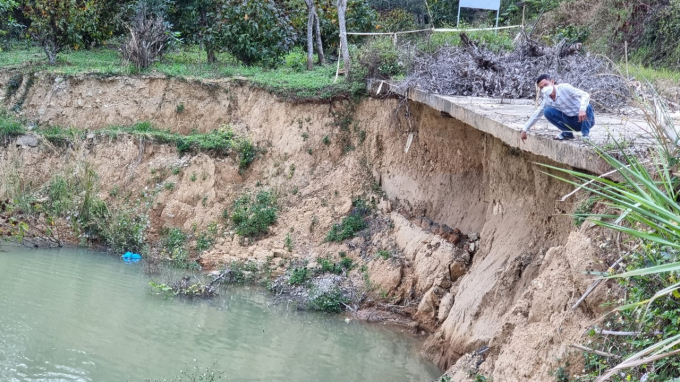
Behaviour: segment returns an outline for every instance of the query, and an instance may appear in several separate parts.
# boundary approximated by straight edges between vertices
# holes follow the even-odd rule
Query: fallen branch
[[[636,331],[628,332],[604,330],[597,329],[594,331],[598,334],[604,335],[625,336],[636,336],[645,334],[647,333]],[[649,334],[656,335],[661,335],[664,333],[660,331],[655,331]]]
[[[610,358],[621,358],[620,356],[613,354],[593,349],[580,345],[571,343],[570,346],[586,352]]]

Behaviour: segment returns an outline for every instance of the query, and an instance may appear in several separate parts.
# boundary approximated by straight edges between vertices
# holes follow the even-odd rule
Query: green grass
[[[15,118],[5,111],[0,109],[0,138],[14,136],[22,134],[25,132],[24,126],[19,120]]]
[[[239,169],[245,169],[254,160],[257,154],[257,149],[247,138],[239,137],[228,127],[213,130],[206,133],[193,132],[188,135],[184,135],[167,130],[155,128],[150,122],[141,122],[130,126],[111,126],[96,130],[96,134],[115,138],[126,135],[143,137],[158,143],[172,144],[176,146],[180,154],[191,152],[210,152],[223,155],[227,155],[232,152],[237,152],[239,156]],[[86,138],[87,131],[75,128],[64,128],[57,126],[38,127],[34,132],[43,136],[51,142],[57,144]],[[0,129],[4,125],[3,121],[8,120],[7,124],[11,124],[11,117],[4,119],[0,114]]]
[[[170,53],[161,61],[155,63],[142,73],[146,74],[155,73],[165,74],[170,77],[208,79],[223,79],[232,78],[246,80],[255,86],[272,92],[280,96],[297,100],[312,99],[326,99],[339,95],[355,95],[365,93],[365,88],[362,83],[351,83],[340,77],[334,85],[335,65],[318,66],[312,71],[300,70],[299,65],[284,65],[274,69],[241,65],[228,53],[217,53],[217,64],[207,64],[205,53],[196,46],[186,46],[180,50]],[[117,51],[105,47],[86,51],[67,50],[59,54],[57,64],[53,66],[48,65],[44,53],[37,46],[26,49],[16,49],[5,52],[0,56],[0,68],[19,68],[62,75],[92,74],[109,75],[133,75],[139,72],[131,66],[123,65],[120,55]],[[289,53],[294,58],[298,53]]]

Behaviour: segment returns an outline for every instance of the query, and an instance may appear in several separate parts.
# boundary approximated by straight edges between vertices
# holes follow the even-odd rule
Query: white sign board
[[[458,27],[460,16],[460,8],[471,8],[489,10],[497,10],[496,28],[498,27],[498,23],[500,6],[500,0],[460,0],[459,5],[457,21],[457,25]]]
[[[472,8],[490,10],[499,10],[500,6],[500,0],[459,0],[459,7],[464,8]]]

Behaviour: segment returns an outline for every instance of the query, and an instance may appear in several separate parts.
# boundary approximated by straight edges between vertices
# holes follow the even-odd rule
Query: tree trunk
[[[338,20],[340,36],[341,52],[343,62],[345,70],[346,77],[349,77],[351,72],[351,64],[347,40],[346,23],[345,15],[347,6],[347,0],[337,0]]]
[[[313,68],[313,41],[314,19],[314,5],[313,0],[305,0],[308,10],[307,36],[307,69],[311,71]]]
[[[48,39],[47,40],[43,42],[43,48],[47,56],[49,65],[54,65],[56,64],[57,56],[59,50],[58,48],[58,44],[55,42]]]
[[[214,63],[216,62],[216,58],[215,49],[211,46],[206,45],[207,61],[209,63]]]
[[[318,59],[318,63],[321,65],[325,65],[326,63],[322,42],[321,35],[320,23],[319,19],[318,14],[315,9],[314,14],[315,24],[316,36],[316,40]]]

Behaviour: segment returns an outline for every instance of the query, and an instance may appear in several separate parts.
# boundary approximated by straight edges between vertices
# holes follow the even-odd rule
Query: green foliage
[[[355,215],[351,215],[344,218],[340,224],[334,224],[331,228],[326,237],[326,241],[335,242],[343,241],[354,237],[356,233],[366,228],[367,224],[362,216]]]
[[[231,218],[236,227],[236,234],[247,237],[254,237],[262,235],[268,231],[268,227],[275,223],[277,219],[276,197],[269,191],[259,191],[253,200],[251,194],[245,194],[240,197],[234,202],[232,212]]]
[[[567,369],[563,366],[561,366],[556,369],[549,372],[550,375],[554,377],[556,382],[569,382],[570,380],[569,375]]]
[[[194,260],[190,259],[187,243],[189,237],[190,236],[179,228],[163,228],[159,249],[162,257],[168,259],[173,266],[180,268],[196,268],[198,267]]]
[[[652,166],[647,166],[621,149],[619,159],[601,148],[595,147],[599,155],[622,176],[622,181],[618,183],[592,175],[546,166],[556,171],[568,174],[570,178],[552,175],[568,183],[578,186],[604,200],[609,208],[604,214],[584,213],[581,217],[594,217],[593,223],[622,233],[641,242],[642,250],[631,255],[628,259],[628,271],[620,274],[613,274],[607,277],[621,279],[626,288],[628,301],[617,309],[619,316],[607,324],[615,330],[625,326],[636,331],[643,328],[645,334],[658,330],[663,334],[658,338],[654,336],[624,337],[625,345],[614,348],[625,349],[629,356],[622,364],[638,361],[642,364],[654,361],[658,376],[669,377],[668,370],[676,370],[680,364],[676,359],[660,357],[680,346],[680,332],[677,325],[680,321],[680,305],[676,300],[680,297],[678,277],[680,270],[680,228],[677,223],[680,219],[680,205],[676,202],[680,196],[680,179],[676,177],[678,163],[676,153],[677,147],[661,137],[665,130],[653,125],[657,135],[657,152]],[[607,364],[603,379],[615,373]],[[648,357],[661,356],[655,361]]]
[[[293,242],[292,237],[290,233],[287,233],[284,242],[284,247],[290,252],[292,252],[293,246]]]
[[[583,43],[587,40],[590,35],[591,29],[587,26],[579,26],[571,24],[567,24],[569,25],[557,27],[553,32],[553,41],[558,43],[564,39],[566,39],[568,43]]]
[[[18,23],[14,16],[14,14],[19,7],[19,2],[14,0],[0,0],[0,39],[4,41],[3,45],[0,49],[0,51],[9,49],[10,39],[17,31],[22,29],[22,26]]]
[[[305,283],[312,277],[312,272],[304,265],[299,267],[295,267],[290,270],[290,274],[288,282],[291,285],[300,285]]]
[[[301,47],[294,47],[289,53],[284,56],[284,65],[289,68],[296,72],[302,72],[306,70],[306,66],[307,54]]]
[[[31,22],[28,31],[34,40],[43,48],[50,64],[55,64],[57,55],[64,47],[69,46],[76,50],[89,47],[98,44],[112,36],[113,32],[119,25],[120,20],[115,16],[119,13],[120,5],[118,1],[109,0],[96,2],[83,0],[25,0],[23,6],[23,14]]]
[[[246,138],[243,138],[237,141],[236,150],[239,154],[239,174],[242,174],[255,159],[257,155],[257,148],[253,145],[251,141]]]
[[[331,143],[330,138],[328,135],[325,135],[322,140],[323,143],[328,146]]]
[[[339,33],[336,0],[316,0],[315,2],[320,21],[322,40],[324,51],[329,52],[336,52],[339,44]],[[363,0],[348,0],[346,16],[347,31],[380,31],[375,29],[378,18],[378,14],[368,2]],[[290,16],[290,21],[297,33],[296,40],[298,45],[304,47],[306,43],[307,9],[304,0],[286,0],[286,11]],[[354,43],[360,42],[361,38],[357,36],[348,36],[349,42]]]
[[[238,59],[246,65],[262,64],[273,68],[291,48],[293,44],[294,32],[289,19],[276,2],[272,0],[218,0],[214,13],[213,19],[217,23],[212,27],[217,29],[217,39]]]
[[[169,5],[167,14],[170,22],[173,26],[173,30],[177,31],[185,43],[197,44],[205,49],[207,61],[210,63],[216,62],[216,51],[220,50],[223,46],[219,40],[216,26],[219,22],[216,18],[215,10],[219,3],[211,0],[187,0],[183,1],[171,1]]]
[[[576,227],[580,227],[589,215],[598,199],[598,198],[594,197],[590,197],[578,205],[573,215],[573,220]]]
[[[3,110],[0,110],[0,138],[16,136],[24,133],[25,131],[23,124],[16,119],[11,116],[10,114]]]
[[[114,253],[122,253],[127,251],[138,252],[142,252],[145,247],[145,232],[149,225],[148,217],[139,210],[140,209],[129,207],[121,207],[101,212],[108,212],[108,216],[103,216],[97,223],[99,232]],[[98,208],[104,208],[107,206],[100,200]]]
[[[182,114],[184,112],[185,108],[184,104],[183,103],[179,103],[176,107],[176,113],[178,114]]]
[[[405,74],[405,67],[400,60],[398,49],[394,45],[390,37],[384,36],[378,36],[367,41],[361,48],[357,59],[362,69],[365,73],[364,77],[374,79],[388,79],[394,76]]]
[[[353,202],[353,207],[350,215],[345,217],[340,224],[333,224],[325,239],[326,241],[339,242],[353,237],[360,231],[368,227],[365,217],[370,213],[371,209],[363,199],[355,199]]]
[[[310,300],[308,305],[310,309],[328,313],[339,313],[343,311],[344,304],[348,304],[349,300],[338,287],[330,291],[312,291]]]
[[[386,250],[381,250],[377,252],[376,255],[384,260],[387,260],[391,258],[392,257],[392,253],[390,251]]]
[[[347,270],[351,270],[353,267],[354,266],[353,261],[351,258],[344,256],[343,256],[341,252],[341,256],[340,265],[341,267]]]
[[[500,18],[499,22],[509,25],[518,25],[522,23],[522,17],[524,16],[526,20],[531,20],[546,12],[556,9],[564,0],[526,0],[522,2],[501,2]],[[495,14],[493,16],[495,19]]]
[[[206,230],[200,232],[196,239],[196,251],[200,253],[212,247],[217,237],[218,232],[218,228],[217,223],[213,222],[214,223],[210,223]]]
[[[320,269],[319,269],[321,273],[326,273],[341,274],[345,268],[341,263],[335,263],[328,258],[320,258],[316,261],[320,264]]]
[[[379,24],[375,27],[381,31],[386,32],[408,31],[413,30],[422,29],[416,22],[416,16],[407,10],[402,8],[396,8],[380,16]]]
[[[506,31],[500,31],[496,33],[493,31],[473,31],[471,32],[465,32],[471,40],[475,42],[478,46],[484,47],[495,52],[510,51],[513,49],[513,40],[515,35]],[[443,47],[457,46],[460,45],[460,32],[446,32],[444,33],[435,33],[430,37],[429,41],[425,41],[418,43],[419,50],[429,53],[434,53]]]

